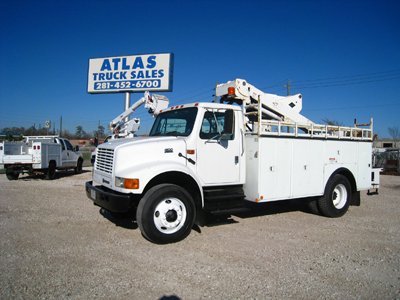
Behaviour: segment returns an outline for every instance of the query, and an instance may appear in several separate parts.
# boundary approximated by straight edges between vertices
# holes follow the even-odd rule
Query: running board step
[[[246,207],[240,207],[236,208],[233,208],[221,210],[211,211],[210,213],[214,215],[228,215],[251,211],[251,209]]]
[[[228,186],[212,187],[204,188],[204,210],[211,212],[219,212],[226,211],[234,209],[234,210],[243,208],[243,201],[245,197],[242,185],[236,185],[232,186]]]

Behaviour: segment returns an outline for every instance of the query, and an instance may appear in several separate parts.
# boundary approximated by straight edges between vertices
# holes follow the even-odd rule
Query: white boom
[[[110,123],[110,131],[121,136],[132,134],[138,130],[140,125],[140,118],[135,118],[126,122],[125,119],[135,112],[136,109],[145,103],[145,107],[148,111],[153,117],[157,116],[160,111],[168,107],[169,103],[169,99],[163,95],[159,95],[153,94],[151,98],[149,91],[146,91],[143,97],[126,110],[126,111],[116,118]]]
[[[237,104],[245,106],[247,112],[256,111],[260,109],[263,115],[263,119],[270,119],[280,121],[307,124],[311,125],[313,122],[300,114],[302,107],[302,98],[301,94],[284,97],[276,95],[264,93],[244,80],[240,79],[235,79],[237,80],[226,82],[228,83],[218,85],[216,89],[216,96],[222,96],[222,101],[235,102],[238,100],[242,102]]]

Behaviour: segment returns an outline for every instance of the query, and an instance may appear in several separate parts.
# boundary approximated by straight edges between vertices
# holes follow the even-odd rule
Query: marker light
[[[228,95],[235,95],[235,88],[233,87],[228,87]]]
[[[138,189],[139,187],[139,179],[125,179],[124,182],[125,188],[128,189]]]

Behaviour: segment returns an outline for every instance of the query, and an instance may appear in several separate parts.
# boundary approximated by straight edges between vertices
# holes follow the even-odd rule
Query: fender
[[[324,191],[328,182],[331,178],[337,174],[341,174],[345,176],[348,179],[351,186],[353,192],[356,192],[357,190],[357,185],[355,177],[353,171],[346,167],[340,167],[335,170],[332,172],[331,172],[329,176],[326,176],[324,184]],[[325,175],[327,175],[326,172]]]
[[[101,183],[103,182],[103,177],[108,181],[107,185],[117,191],[123,193],[142,194],[148,185],[153,179],[162,174],[177,172],[184,174],[192,178],[201,194],[201,201],[203,201],[202,187],[201,182],[196,173],[187,166],[188,162],[185,158],[179,155],[179,153],[186,154],[187,147],[185,140],[174,137],[161,137],[157,138],[137,138],[127,141],[114,141],[103,146],[103,148],[114,149],[114,163],[112,176],[106,176],[95,170],[93,177],[94,181]],[[113,176],[122,178],[139,179],[139,189],[127,189],[115,186],[115,183],[110,180]]]
[[[149,182],[154,178],[162,174],[174,172],[182,173],[187,175],[193,179],[196,183],[198,187],[201,192],[201,197],[203,200],[202,187],[200,181],[196,173],[189,169],[185,164],[179,163],[175,161],[166,161],[160,162],[156,161],[151,163],[144,163],[139,165],[135,165],[134,171],[127,169],[122,172],[118,172],[116,176],[124,178],[139,178],[139,189],[134,190],[120,189],[118,191],[125,193],[142,194]],[[181,158],[183,163],[187,161],[185,159]]]

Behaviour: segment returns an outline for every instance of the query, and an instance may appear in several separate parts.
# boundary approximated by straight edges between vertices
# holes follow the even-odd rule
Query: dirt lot
[[[85,196],[84,182],[91,178],[91,168],[87,166],[82,174],[76,175],[72,172],[58,172],[54,181],[48,181],[35,177],[23,176],[16,181],[7,181],[5,174],[0,174],[0,299],[265,299],[400,299],[400,177],[382,175],[380,195],[369,197],[363,191],[360,207],[352,207],[344,217],[335,220],[310,214],[306,206],[297,201],[283,202],[259,206],[257,211],[217,221],[211,226],[194,228],[188,238],[179,243],[166,245],[154,245],[143,238],[135,222],[129,219],[118,220],[103,212]]]

